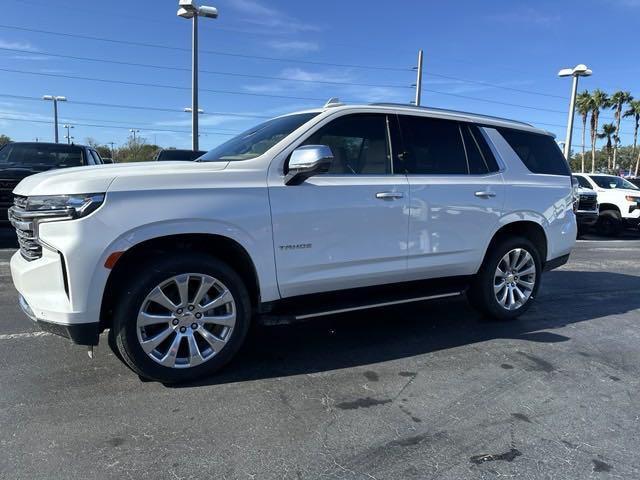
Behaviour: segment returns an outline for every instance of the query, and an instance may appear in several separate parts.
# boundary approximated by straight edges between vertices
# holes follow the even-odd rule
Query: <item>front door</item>
[[[281,178],[270,180],[269,191],[272,215],[275,257],[279,289],[282,297],[401,281],[406,273],[409,189],[406,175],[393,175],[391,158],[392,148],[388,117],[383,114],[351,114],[339,117],[322,125],[304,141],[302,145],[327,145],[332,149],[334,160],[328,173],[312,177],[299,185],[286,186]]]

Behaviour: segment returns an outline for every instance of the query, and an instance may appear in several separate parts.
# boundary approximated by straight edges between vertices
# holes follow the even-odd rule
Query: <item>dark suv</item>
[[[0,147],[0,223],[8,223],[7,210],[13,203],[13,196],[12,192],[16,185],[24,178],[30,175],[48,170],[61,168],[103,164],[101,157],[93,148],[80,145],[72,145],[38,142],[13,142]]]

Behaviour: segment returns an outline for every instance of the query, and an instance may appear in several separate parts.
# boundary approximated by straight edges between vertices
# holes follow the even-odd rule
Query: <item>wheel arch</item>
[[[531,241],[538,250],[540,254],[541,260],[543,267],[547,260],[547,256],[549,249],[549,242],[544,227],[538,222],[531,220],[516,220],[502,225],[494,234],[490,241],[484,256],[483,262],[491,248],[504,238],[515,236],[521,236]]]
[[[621,210],[620,209],[617,205],[610,203],[600,203],[599,205],[599,209],[601,212],[606,211],[616,211],[621,214]]]
[[[237,241],[224,235],[208,233],[179,233],[145,239],[127,249],[118,258],[110,272],[103,292],[100,310],[100,322],[101,330],[110,327],[112,320],[112,313],[115,302],[122,291],[124,280],[140,263],[153,257],[181,251],[190,252],[198,252],[215,257],[225,262],[238,273],[245,283],[254,307],[259,306],[261,295],[259,277],[256,267],[248,251]]]

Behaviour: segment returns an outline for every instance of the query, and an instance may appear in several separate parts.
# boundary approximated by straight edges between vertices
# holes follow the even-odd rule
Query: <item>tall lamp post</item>
[[[67,144],[70,144],[73,137],[70,134],[70,129],[74,128],[74,126],[69,124],[64,124],[63,127],[64,128],[67,130],[67,133],[65,137],[67,140]]]
[[[199,150],[198,137],[198,16],[214,19],[218,17],[218,12],[215,7],[207,6],[197,6],[194,0],[179,0],[179,8],[176,14],[181,17],[192,20],[192,104],[191,108],[192,118],[192,150],[195,151]]]
[[[140,133],[140,130],[138,129],[132,129],[128,130],[132,133],[133,139],[134,144],[136,141],[136,134]]]
[[[67,98],[64,96],[44,95],[42,98],[47,101],[52,101],[54,108],[54,135],[55,143],[59,143],[58,128],[58,117],[57,102],[67,102]]]
[[[564,155],[567,160],[569,160],[571,149],[572,136],[575,110],[575,104],[578,86],[578,78],[582,76],[586,77],[591,75],[592,71],[584,64],[580,64],[573,68],[568,68],[560,70],[558,74],[559,77],[573,77],[572,87],[570,100],[566,139],[564,147]]]

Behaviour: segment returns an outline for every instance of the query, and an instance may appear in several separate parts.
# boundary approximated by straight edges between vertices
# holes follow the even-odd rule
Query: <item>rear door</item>
[[[299,185],[285,185],[282,176],[271,178],[269,186],[277,277],[282,297],[401,281],[406,274],[409,188],[406,176],[393,174],[391,158],[393,149],[390,138],[389,117],[384,114],[363,113],[344,115],[324,124],[301,143],[305,145],[327,145],[332,149],[334,160],[328,173],[311,177]]]
[[[408,248],[408,272],[410,278],[427,278],[474,274],[481,263],[490,237],[501,215],[504,201],[504,184],[498,165],[478,126],[445,119],[400,115],[399,120],[403,149],[396,170],[406,172],[410,189],[410,218]]]

